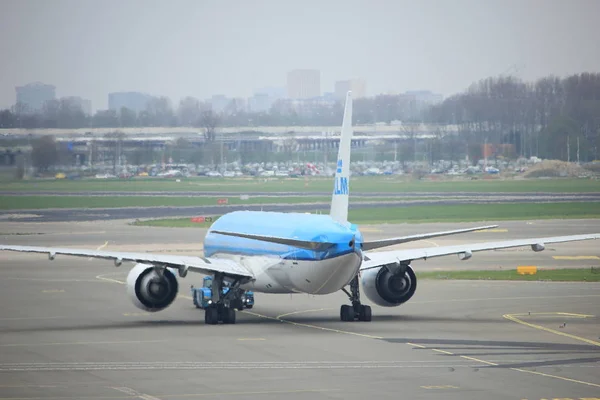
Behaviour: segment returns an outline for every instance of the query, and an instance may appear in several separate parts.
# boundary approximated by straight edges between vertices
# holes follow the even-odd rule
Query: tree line
[[[339,125],[343,115],[344,104],[338,101],[327,105],[315,104],[296,106],[284,99],[276,100],[267,112],[249,112],[233,98],[220,112],[213,111],[211,104],[192,97],[187,97],[181,100],[176,108],[171,105],[171,101],[164,96],[149,100],[144,110],[138,112],[124,107],[119,110],[99,110],[93,115],[86,115],[80,107],[66,99],[54,100],[46,103],[41,111],[35,112],[27,112],[22,104],[0,111],[0,128],[58,128],[62,129],[77,128],[178,127],[203,127],[207,113],[212,113],[219,117],[220,126],[328,126]],[[356,99],[354,103],[354,122],[362,124],[371,124],[377,122],[390,122],[394,120],[417,121],[421,119],[421,113],[417,103],[412,97],[404,95],[379,95],[371,98]]]
[[[439,104],[431,106],[420,105],[413,97],[406,95],[382,95],[354,100],[353,124],[389,123],[393,121],[434,123],[439,125],[429,150],[432,158],[437,154],[454,159],[481,148],[481,144],[499,145],[508,144],[513,154],[504,154],[510,157],[518,156],[587,161],[600,159],[600,73],[582,73],[562,78],[551,76],[532,82],[525,82],[513,76],[490,77],[475,83],[465,91],[450,97]],[[185,126],[202,128],[207,142],[213,142],[219,126],[331,126],[340,124],[343,114],[343,104],[339,102],[332,105],[311,105],[298,110],[283,100],[275,102],[268,112],[253,113],[245,111],[233,100],[219,113],[212,111],[210,104],[191,97],[183,98],[175,109],[166,96],[150,99],[144,111],[138,112],[128,109],[99,111],[88,117],[77,105],[65,100],[49,101],[40,113],[23,113],[19,107],[0,111],[0,128],[75,128],[96,127],[111,128],[140,127],[168,127]],[[448,135],[447,126],[458,127],[457,134]]]
[[[442,103],[429,108],[424,116],[424,120],[436,123],[458,125],[458,131],[467,143],[513,144],[517,156],[534,156],[551,159],[590,161],[600,159],[600,73],[583,73],[562,78],[550,76],[531,82],[525,82],[512,76],[489,78],[474,84],[464,92],[448,98]]]

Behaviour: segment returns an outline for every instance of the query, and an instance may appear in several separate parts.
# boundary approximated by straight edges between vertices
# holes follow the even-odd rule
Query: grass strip
[[[395,207],[373,207],[357,209],[351,209],[349,213],[349,220],[354,223],[359,224],[406,223],[457,222],[473,222],[511,220],[567,219],[585,219],[600,218],[600,202],[569,202],[565,203],[522,203],[500,204],[465,204],[441,206],[417,206]],[[204,227],[196,223],[191,222],[189,218],[168,218],[142,221],[137,221],[134,225],[147,226],[172,227]],[[322,213],[328,213],[324,209]]]
[[[600,282],[600,267],[589,267],[591,268],[569,269],[538,269],[536,274],[530,275],[523,275],[518,273],[516,269],[512,270],[479,270],[429,271],[416,273],[418,279],[449,280],[495,280],[518,281],[562,281],[569,282],[573,281],[584,282]]]
[[[0,182],[0,190],[7,191],[164,191],[170,192],[183,191],[193,191],[204,192],[211,191],[237,193],[254,192],[331,192],[333,185],[333,178],[273,178],[269,179],[259,178],[208,178],[193,177],[189,178],[181,178],[179,182],[171,178],[137,178],[125,180],[107,180],[93,179],[71,180],[40,180]],[[586,178],[538,179],[519,180],[494,178],[471,180],[464,178],[460,180],[430,180],[416,181],[405,177],[391,176],[382,176],[360,177],[351,177],[350,184],[350,193],[387,192],[391,193],[410,192],[501,192],[508,193],[531,192],[557,193],[574,192],[600,192],[600,181]]]

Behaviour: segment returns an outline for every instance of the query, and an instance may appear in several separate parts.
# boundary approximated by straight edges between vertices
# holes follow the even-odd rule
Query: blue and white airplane
[[[127,276],[127,292],[133,303],[142,310],[153,312],[163,310],[172,304],[179,290],[179,277],[183,278],[190,272],[213,276],[212,305],[205,310],[206,324],[235,323],[235,310],[245,290],[267,293],[304,293],[316,295],[326,295],[342,290],[349,296],[349,304],[341,305],[340,316],[341,321],[372,321],[371,307],[361,304],[360,287],[368,299],[379,306],[394,307],[407,302],[415,293],[417,281],[412,265],[412,261],[456,254],[462,261],[471,258],[473,252],[525,246],[531,246],[533,251],[542,251],[547,243],[600,239],[600,234],[592,234],[524,239],[429,248],[423,248],[372,252],[376,249],[418,240],[492,228],[497,225],[405,236],[365,242],[358,226],[348,221],[349,190],[349,171],[352,131],[352,96],[348,91],[346,102],[330,211],[329,215],[293,213],[241,211],[225,214],[212,224],[205,236],[203,257],[87,250],[62,248],[1,245],[0,250],[46,253],[52,261],[57,254],[114,260],[114,265],[119,266],[125,261],[136,263]],[[221,289],[226,282],[230,288],[224,296]]]

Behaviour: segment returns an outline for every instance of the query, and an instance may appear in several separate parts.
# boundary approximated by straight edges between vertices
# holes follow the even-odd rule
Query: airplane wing
[[[379,240],[366,242],[362,243],[362,249],[366,251],[399,244],[442,236],[446,236],[493,228],[499,227],[497,225],[491,225],[487,226],[482,226],[478,227],[431,233],[413,235]]]
[[[148,253],[120,252],[102,251],[79,249],[25,246],[0,245],[0,250],[20,252],[47,253],[50,260],[53,260],[57,254],[79,257],[90,257],[110,260],[114,260],[115,265],[118,266],[124,261],[129,261],[142,263],[146,263],[179,269],[180,273],[190,271],[205,274],[210,274],[218,272],[237,277],[254,278],[249,270],[231,260],[192,256],[164,255]]]
[[[471,258],[473,252],[529,246],[536,252],[544,250],[546,244],[553,243],[600,239],[600,233],[591,234],[564,236],[512,240],[493,242],[489,242],[437,247],[376,252],[364,252],[361,271],[380,267],[384,265],[402,262],[410,262],[414,260],[458,254],[460,260],[466,260]]]

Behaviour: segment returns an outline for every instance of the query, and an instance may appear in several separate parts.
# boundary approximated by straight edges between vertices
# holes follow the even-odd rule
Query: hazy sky
[[[334,80],[358,77],[366,78],[368,94],[425,89],[448,95],[463,90],[474,81],[504,72],[514,65],[520,66],[520,77],[529,80],[549,74],[562,76],[585,71],[600,72],[600,0],[378,0],[319,0],[241,0],[237,1],[171,0],[0,0],[0,107],[15,103],[15,86],[37,81],[56,85],[58,97],[76,95],[91,99],[93,109],[107,108],[107,93],[114,91],[139,91],[169,96],[176,105],[181,97],[189,95],[203,99],[215,94],[248,97],[255,88],[285,85],[287,71],[297,68],[312,68],[321,70],[321,91],[333,91]]]

